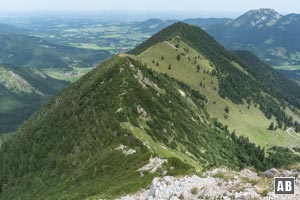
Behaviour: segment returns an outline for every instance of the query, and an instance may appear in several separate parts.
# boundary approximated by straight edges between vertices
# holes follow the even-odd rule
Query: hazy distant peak
[[[281,19],[285,21],[285,23],[299,22],[298,23],[300,22],[300,14],[290,14],[285,16]]]
[[[151,19],[147,19],[147,20],[143,22],[145,23],[149,22],[150,23],[158,23],[163,22],[163,20],[156,18],[149,18]]]
[[[257,13],[269,15],[277,15],[281,16],[280,15],[276,10],[268,8],[261,8],[259,9],[253,9],[248,11],[247,13]]]
[[[244,26],[253,27],[257,27],[259,28],[272,26],[283,16],[276,11],[272,9],[260,8],[262,9],[259,9],[251,10],[239,17],[235,20],[232,22],[233,26],[238,27]]]

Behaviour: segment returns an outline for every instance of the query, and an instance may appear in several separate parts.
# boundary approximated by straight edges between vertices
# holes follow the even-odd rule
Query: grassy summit
[[[299,145],[300,137],[294,134],[291,136],[286,131],[288,127],[298,127],[297,121],[299,120],[299,94],[298,85],[284,77],[262,62],[251,53],[242,51],[236,52],[231,52],[227,51],[203,31],[197,27],[181,23],[177,23],[165,29],[161,32],[155,35],[131,52],[139,56],[140,60],[153,70],[170,76],[185,83],[208,98],[207,106],[207,110],[211,117],[216,118],[224,124],[228,125],[230,130],[242,135],[249,137],[251,141],[263,146],[267,146],[278,145],[292,148]],[[269,125],[273,122],[279,127],[275,130],[268,130]],[[224,110],[228,107],[228,113]]]

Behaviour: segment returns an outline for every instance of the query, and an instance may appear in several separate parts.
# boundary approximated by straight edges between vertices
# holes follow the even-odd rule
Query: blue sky
[[[300,13],[300,0],[0,0],[0,11],[6,11],[23,10],[21,11],[42,10],[147,10],[162,11],[166,10],[171,11],[193,11],[216,12],[237,12],[241,13],[254,8],[272,8],[282,13]]]

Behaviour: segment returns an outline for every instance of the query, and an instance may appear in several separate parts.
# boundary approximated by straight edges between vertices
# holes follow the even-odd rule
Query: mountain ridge
[[[282,167],[300,161],[300,157],[294,154],[290,148],[278,147],[262,148],[243,136],[237,136],[235,131],[229,131],[228,126],[209,116],[207,105],[214,102],[202,94],[204,87],[217,95],[223,95],[222,101],[233,101],[235,106],[241,105],[245,107],[247,97],[256,102],[260,100],[274,102],[276,101],[267,95],[259,95],[260,99],[253,99],[261,92],[248,71],[239,64],[238,55],[228,51],[204,31],[197,27],[181,23],[176,23],[158,33],[132,51],[133,55],[117,55],[107,60],[99,67],[92,70],[65,90],[54,97],[22,125],[16,134],[6,139],[0,147],[0,186],[0,199],[69,199],[113,199],[139,190],[148,186],[154,177],[167,175],[178,176],[199,173],[206,169],[224,165],[234,169],[240,169],[251,166],[261,171],[271,167]],[[199,74],[209,80],[202,80],[206,86],[201,85],[201,90],[176,78],[170,73],[163,73],[153,70],[163,68],[172,72],[179,69],[189,69],[190,65],[194,69],[188,73]],[[159,48],[158,57],[152,62],[153,49],[159,44],[167,46],[171,55],[161,54],[163,49]],[[169,66],[163,62],[170,59],[175,63],[189,63],[189,65]],[[282,110],[267,110],[271,116],[281,114]],[[231,107],[224,110],[225,116],[230,117]],[[197,73],[197,61],[201,64]],[[149,56],[150,63],[144,60]],[[268,104],[260,104],[269,108]],[[253,95],[247,93],[254,91]],[[277,108],[282,108],[276,103]],[[208,82],[212,80],[219,82]]]
[[[213,107],[217,107],[221,110],[228,106],[235,110],[235,116],[245,117],[241,111],[243,105],[248,105],[245,111],[250,121],[256,121],[250,116],[254,114],[249,111],[251,105],[265,116],[264,122],[275,118],[276,122],[282,131],[278,136],[285,132],[286,127],[293,127],[299,130],[298,117],[299,100],[297,90],[298,84],[286,78],[261,61],[255,56],[248,52],[240,54],[237,52],[230,52],[225,49],[198,27],[180,23],[176,23],[153,36],[147,41],[136,48],[133,52],[149,67],[161,73],[165,73],[178,80],[184,82],[198,91],[202,91],[212,99],[208,105],[212,115],[222,119],[222,123],[228,124],[232,131],[240,125],[234,120],[229,120],[226,113],[222,116]],[[249,130],[246,132],[244,127],[240,127],[239,133],[248,132],[247,137],[251,137],[257,133],[250,134],[258,127],[253,127],[249,124]],[[265,133],[268,125],[264,125],[265,129],[256,130],[270,139]],[[267,138],[257,140],[255,136],[253,140],[259,143]],[[256,73],[255,69],[261,71],[261,75]],[[181,34],[177,34],[179,29],[183,31]],[[290,113],[296,112],[295,115]],[[249,123],[245,119],[245,123]],[[225,106],[222,109],[221,105]]]
[[[137,191],[140,187],[146,187],[151,181],[153,177],[162,174],[178,175],[183,174],[195,173],[195,167],[201,169],[213,166],[226,165],[236,168],[252,165],[262,168],[271,161],[265,159],[263,150],[250,142],[245,138],[239,138],[234,135],[229,134],[225,127],[209,118],[203,109],[203,99],[200,95],[183,84],[178,85],[169,78],[154,72],[138,62],[127,57],[115,57],[103,63],[102,69],[96,69],[86,75],[80,80],[54,98],[20,127],[19,133],[5,140],[1,147],[0,156],[6,161],[1,163],[1,199],[13,199],[20,198],[37,199],[45,197],[49,199],[82,199],[92,196],[104,198],[113,198],[128,193]],[[157,169],[150,167],[153,173],[147,170],[149,158],[162,162]],[[107,97],[98,99],[98,92]],[[13,160],[15,152],[21,159]],[[22,184],[28,180],[26,187]],[[19,164],[13,166],[14,161]],[[244,148],[239,147],[244,143]]]

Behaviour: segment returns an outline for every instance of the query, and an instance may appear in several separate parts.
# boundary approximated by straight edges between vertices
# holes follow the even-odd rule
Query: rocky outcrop
[[[137,107],[137,111],[140,116],[144,118],[148,117],[148,115],[146,111],[145,112],[144,108],[139,105]]]
[[[251,200],[255,199],[272,200],[295,200],[300,199],[300,194],[296,192],[296,195],[275,195],[273,191],[273,176],[292,176],[297,177],[299,173],[297,170],[292,171],[271,169],[264,172],[262,177],[255,172],[249,169],[245,169],[239,172],[232,171],[225,168],[218,168],[213,170],[205,172],[202,177],[196,175],[180,177],[178,178],[170,176],[165,176],[161,178],[154,178],[148,191],[143,190],[136,194],[131,196],[122,197],[120,200],[162,200],[167,199],[171,200],[192,199],[220,199],[229,200],[233,199],[242,200]],[[296,181],[296,185],[295,192],[300,190],[299,185],[299,181]]]
[[[122,144],[120,145],[116,148],[114,149],[116,150],[118,150],[123,151],[121,152],[125,155],[131,155],[137,152],[136,151],[136,150],[130,148]]]
[[[280,174],[279,173],[277,170],[278,169],[273,168],[271,169],[270,169],[264,172],[264,175],[268,178],[272,178]]]
[[[143,172],[148,171],[151,173],[155,173],[158,169],[161,169],[164,163],[167,163],[167,160],[165,159],[161,159],[158,157],[151,157],[148,164],[144,165],[142,168],[138,169],[139,172]]]

